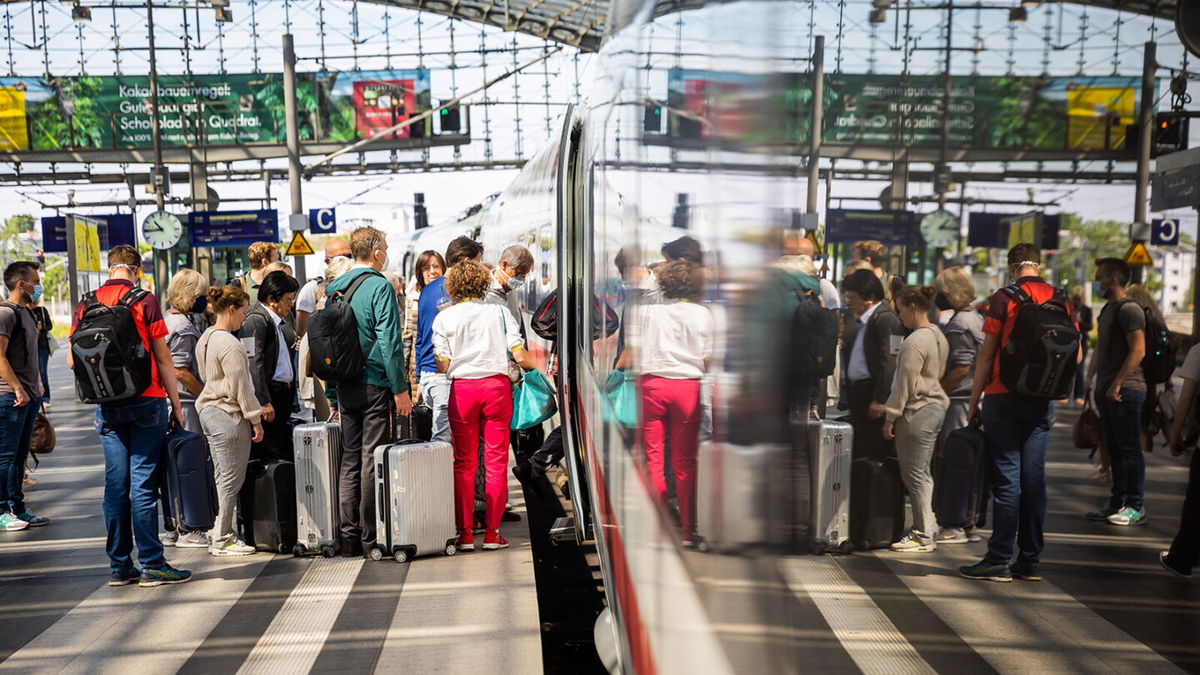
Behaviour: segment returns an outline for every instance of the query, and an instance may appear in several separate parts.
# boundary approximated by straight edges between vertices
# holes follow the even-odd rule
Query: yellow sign
[[[1153,261],[1144,242],[1137,241],[1133,243],[1125,255],[1123,260],[1130,266],[1136,266],[1143,267],[1152,265]]]
[[[304,236],[303,232],[296,231],[286,250],[285,255],[290,256],[296,256],[311,255],[315,253],[314,249]]]
[[[1087,149],[1115,149],[1123,141],[1126,127],[1134,123],[1135,100],[1136,90],[1131,87],[1101,87],[1068,85],[1067,96],[1068,124],[1068,147]]]
[[[29,149],[28,130],[26,116],[26,94],[23,86],[19,87],[0,87],[0,150],[6,151],[25,150]]]
[[[77,215],[72,217],[74,228],[74,250],[76,269],[80,272],[101,272],[100,259],[99,222],[93,219]]]
[[[1021,243],[1037,243],[1037,214],[1030,213],[1013,219],[1009,223],[1010,227],[1008,241],[1008,247],[1011,248]]]

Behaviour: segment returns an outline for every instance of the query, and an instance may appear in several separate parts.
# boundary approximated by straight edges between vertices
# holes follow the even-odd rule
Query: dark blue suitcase
[[[168,435],[166,443],[166,477],[170,508],[169,516],[180,531],[208,531],[214,526],[218,508],[218,502],[213,465],[203,436],[177,428]]]
[[[242,516],[243,541],[259,550],[281,553],[292,553],[297,540],[297,519],[295,473],[294,463],[289,461],[272,461],[265,464],[257,460],[251,460],[248,465],[246,478],[239,496]]]
[[[904,488],[897,459],[892,456],[882,460],[863,458],[853,460],[851,471],[850,512],[850,542],[860,550],[887,548],[903,536],[905,523]]]
[[[960,527],[975,523],[983,496],[986,456],[986,435],[976,423],[948,433],[945,443],[934,463],[934,510],[939,523],[945,526]]]

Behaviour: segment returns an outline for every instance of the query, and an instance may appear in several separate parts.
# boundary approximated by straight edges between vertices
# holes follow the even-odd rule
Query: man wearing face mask
[[[34,318],[27,306],[40,299],[42,289],[36,261],[13,262],[5,268],[3,277],[8,296],[0,305],[0,531],[14,531],[47,524],[49,519],[32,514],[24,503],[23,484],[24,467],[29,451],[34,419],[38,409],[35,402],[40,399],[43,390],[38,363],[37,330]]]
[[[507,248],[502,252],[498,266],[492,270],[492,281],[490,289],[484,299],[484,303],[505,305],[520,322],[519,331],[523,339],[525,338],[525,328],[515,291],[525,285],[527,275],[532,269],[534,261],[531,253],[524,246],[514,245]]]
[[[1111,457],[1112,490],[1110,499],[1103,507],[1086,515],[1090,520],[1105,521],[1117,525],[1141,524],[1145,521],[1144,498],[1145,465],[1140,436],[1142,410],[1147,396],[1147,385],[1141,366],[1146,350],[1146,314],[1138,303],[1126,295],[1125,287],[1130,277],[1129,267],[1119,258],[1098,259],[1093,294],[1108,301],[1099,315],[1097,345],[1085,379],[1088,395],[1094,381],[1098,393],[1095,400],[1101,419],[1105,442]]]

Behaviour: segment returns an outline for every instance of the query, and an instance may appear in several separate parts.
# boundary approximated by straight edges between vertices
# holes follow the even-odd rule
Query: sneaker
[[[1043,580],[1040,574],[1038,565],[1035,563],[1026,563],[1019,561],[1010,567],[1010,571],[1012,576],[1018,579],[1035,582]]]
[[[26,473],[23,478],[23,487],[26,488],[36,487],[39,483],[32,476]]]
[[[475,551],[474,532],[470,529],[460,529],[458,533],[458,540],[457,547],[459,551]]]
[[[50,520],[48,517],[40,516],[35,515],[28,511],[26,511],[16,516],[21,520],[28,523],[29,527],[39,527],[49,524]]]
[[[1121,511],[1121,508],[1114,507],[1110,504],[1107,504],[1099,509],[1086,514],[1086,518],[1092,521],[1103,522],[1108,521],[1111,516]]]
[[[160,534],[160,540],[164,546],[174,546],[179,538],[179,534],[175,531],[168,531]]]
[[[968,536],[965,530],[961,528],[949,527],[951,528],[942,528],[935,537],[935,541],[939,544],[964,544],[969,542]]]
[[[1008,564],[992,562],[985,559],[980,562],[973,565],[962,566],[959,568],[960,576],[970,579],[983,580],[988,580],[998,582],[1011,582],[1013,578],[1011,570]]]
[[[1188,579],[1192,577],[1192,572],[1176,566],[1169,558],[1169,551],[1163,551],[1159,553],[1158,559],[1163,568],[1170,573],[1175,576],[1182,579]]]
[[[488,530],[485,535],[483,546],[483,550],[496,550],[506,548],[510,546],[510,542],[500,535],[499,530]]]
[[[246,544],[235,537],[230,537],[219,545],[214,545],[209,547],[209,553],[213,555],[222,556],[240,556],[249,555],[256,552],[255,548]],[[180,542],[177,546],[181,545],[184,540],[188,535],[180,536]]]
[[[1143,524],[1146,518],[1145,511],[1126,506],[1117,512],[1107,517],[1107,521],[1111,524],[1125,526]]]
[[[978,532],[977,528],[971,527],[964,530],[966,535],[968,543],[977,543],[982,541],[982,536]]]
[[[110,579],[107,585],[111,587],[123,586],[138,582],[142,574],[142,570],[133,567],[125,570],[113,570],[110,575]]]
[[[906,535],[899,541],[892,544],[890,548],[894,551],[903,552],[930,552],[936,550],[937,544],[933,542],[927,541],[913,533]]]
[[[166,563],[162,568],[156,569],[145,569],[140,576],[139,586],[144,588],[155,587],[166,584],[174,584],[183,583],[189,580],[193,576],[190,571],[175,569]]]
[[[29,523],[10,513],[0,514],[0,530],[7,531],[18,531],[23,530],[29,527]]]
[[[181,548],[206,548],[210,546],[205,532],[195,531],[176,536],[175,546]]]
[[[47,412],[50,411],[52,406],[50,401],[43,401],[42,406],[43,412]]]

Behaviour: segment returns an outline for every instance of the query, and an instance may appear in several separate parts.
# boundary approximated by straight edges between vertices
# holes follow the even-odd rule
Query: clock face
[[[959,218],[947,211],[942,210],[933,212],[922,218],[920,225],[921,233],[927,244],[936,248],[946,248],[960,239],[960,225]]]
[[[178,217],[165,211],[157,211],[147,216],[143,222],[142,227],[143,238],[155,249],[167,249],[173,247],[180,240],[182,233],[182,224]]]

